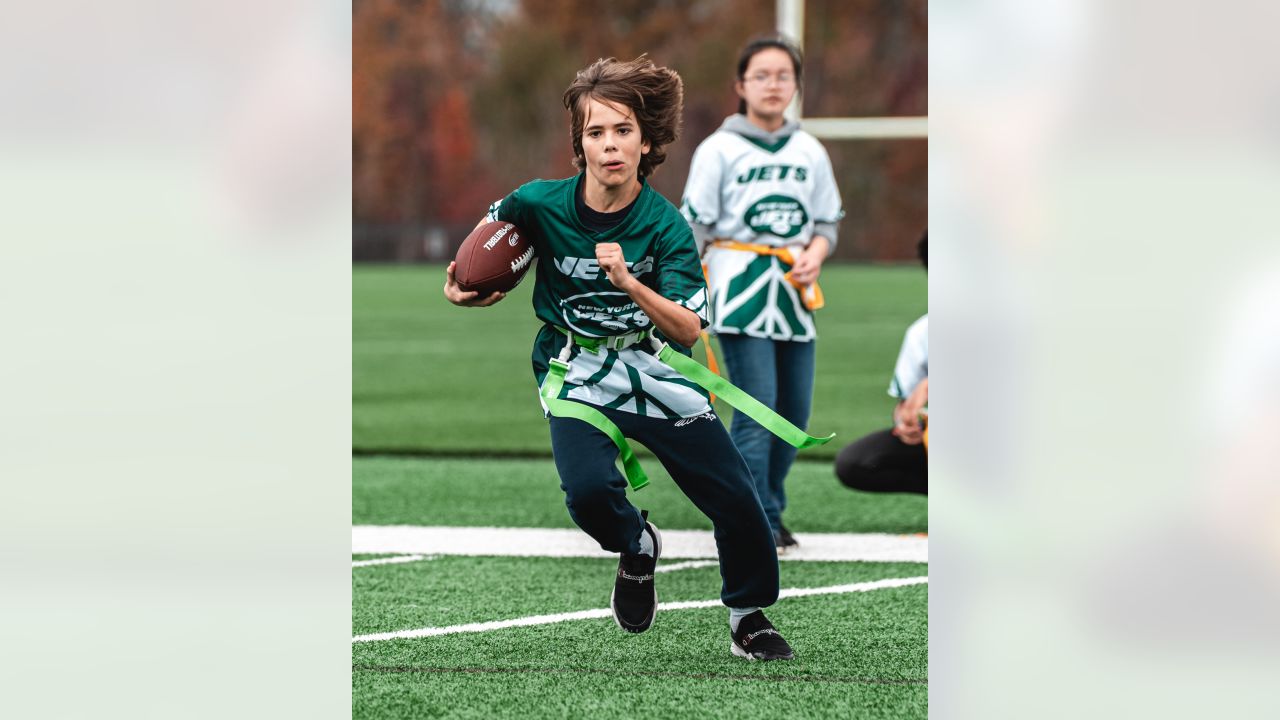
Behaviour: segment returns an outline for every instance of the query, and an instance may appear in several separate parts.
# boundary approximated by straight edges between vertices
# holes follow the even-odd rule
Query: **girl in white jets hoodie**
[[[741,99],[738,113],[732,116],[695,151],[681,209],[703,254],[710,289],[711,329],[719,338],[729,380],[796,425],[805,428],[810,414],[815,366],[815,328],[813,312],[823,305],[817,281],[822,265],[837,245],[837,223],[844,215],[828,155],[818,140],[783,115],[801,85],[802,57],[797,47],[778,36],[751,41],[739,54],[735,87]],[[797,450],[743,414],[735,413],[730,434],[751,470],[780,553],[798,544],[781,520],[786,506],[784,483]]]

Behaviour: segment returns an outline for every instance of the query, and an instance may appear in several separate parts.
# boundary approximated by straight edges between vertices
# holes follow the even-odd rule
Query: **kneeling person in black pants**
[[[927,359],[927,315],[915,322],[907,331],[889,392],[900,400],[894,411],[894,427],[867,435],[842,449],[836,460],[835,472],[841,483],[853,489],[874,492],[906,492],[927,494],[928,480],[926,423],[928,394]],[[912,392],[904,394],[902,389],[910,387]]]
[[[845,447],[837,456],[835,471],[840,481],[849,488],[871,492],[907,492],[927,495],[928,479],[926,426],[928,397],[928,318],[927,314],[908,327],[897,361],[888,394],[900,400],[894,410],[894,427],[867,435]],[[918,243],[918,253],[927,271],[927,235]]]
[[[836,475],[843,484],[853,489],[871,492],[905,492],[928,495],[927,449],[921,408],[927,401],[927,377],[918,384],[912,395],[900,402],[895,410],[895,428],[869,434],[842,449],[836,460]]]

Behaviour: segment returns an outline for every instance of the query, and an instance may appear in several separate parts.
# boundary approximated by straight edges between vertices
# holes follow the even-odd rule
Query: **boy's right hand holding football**
[[[505,293],[495,292],[483,298],[479,297],[479,293],[475,291],[463,291],[454,277],[456,262],[451,261],[446,270],[446,281],[443,288],[444,295],[452,304],[469,307],[486,307],[494,304],[505,298]]]

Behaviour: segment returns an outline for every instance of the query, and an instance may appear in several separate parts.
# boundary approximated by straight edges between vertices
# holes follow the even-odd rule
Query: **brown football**
[[[534,249],[529,239],[511,223],[501,222],[491,222],[482,225],[473,230],[463,242],[456,255],[455,279],[463,291],[478,291],[482,297],[497,291],[507,292],[515,288],[524,277],[532,264],[534,256]]]

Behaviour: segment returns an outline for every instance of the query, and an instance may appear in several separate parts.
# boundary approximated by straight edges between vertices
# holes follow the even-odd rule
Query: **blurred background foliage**
[[[438,261],[447,260],[490,203],[529,179],[566,177],[573,173],[567,114],[559,99],[576,71],[600,57],[632,58],[643,53],[681,73],[685,86],[684,132],[651,182],[658,191],[679,205],[692,151],[737,107],[732,78],[738,49],[750,39],[775,28],[774,0],[615,0],[607,4],[572,0],[355,0],[353,36],[353,258],[358,261]],[[804,116],[927,116],[926,0],[808,0],[806,11]],[[927,141],[923,139],[823,141],[831,155],[846,210],[837,257],[847,261],[910,261],[927,217]]]

